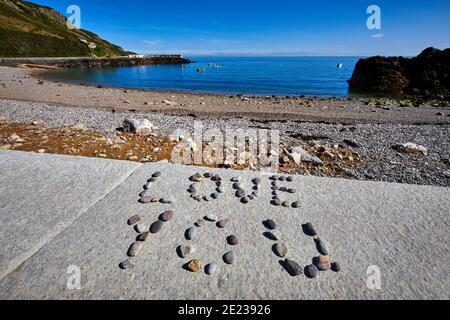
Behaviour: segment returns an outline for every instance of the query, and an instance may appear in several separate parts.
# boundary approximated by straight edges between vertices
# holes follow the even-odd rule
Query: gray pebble
[[[146,224],[140,223],[134,226],[136,232],[140,233],[144,232],[148,230],[148,226],[144,225]]]
[[[224,254],[223,259],[225,263],[229,264],[233,264],[235,257],[234,253],[231,251]]]
[[[217,199],[219,197],[219,193],[217,192],[212,193],[210,196],[212,199]]]
[[[236,236],[232,235],[231,235],[227,237],[227,243],[230,245],[237,245],[239,242]]]
[[[288,201],[284,201],[282,204],[283,207],[290,207],[291,205],[292,204]]]
[[[281,205],[281,201],[278,199],[274,199],[271,201],[272,205],[279,206]]]
[[[210,263],[205,266],[205,270],[206,274],[210,275],[216,272],[218,268],[216,264],[214,263]]]
[[[188,190],[189,193],[194,194],[197,192],[196,188],[191,186]]]
[[[192,227],[188,229],[187,229],[186,233],[186,237],[188,240],[192,240],[195,236],[197,231],[197,228],[196,227]]]
[[[134,269],[135,266],[131,259],[128,259],[124,261],[119,264],[119,266],[120,268],[125,270],[126,269]]]
[[[152,183],[152,182],[156,182],[157,179],[153,177],[151,179],[150,177],[147,181],[147,182]]]
[[[281,181],[285,181],[286,180],[286,176],[283,175],[279,177],[278,180]]]
[[[218,224],[216,224],[218,228],[224,228],[229,224],[230,220],[229,219],[225,219],[223,220],[222,220],[218,222],[216,223]]]
[[[233,188],[237,190],[242,189],[243,186],[242,183],[236,182],[238,183],[234,183],[233,186]]]
[[[295,179],[291,176],[288,176],[286,179],[286,181],[291,182]]]
[[[206,222],[204,221],[206,220],[200,219],[198,220],[193,224],[198,227],[204,226]]]
[[[288,248],[284,243],[280,242],[274,245],[274,251],[276,255],[282,258],[286,257],[286,256],[288,252]]]
[[[211,201],[212,200],[210,196],[206,195],[204,197],[203,195],[203,200],[207,202]]]
[[[252,192],[253,196],[255,197],[259,197],[260,196],[260,192],[257,190],[256,190]]]
[[[237,182],[241,181],[241,178],[239,177],[232,177],[231,180],[231,182]]]
[[[326,256],[328,255],[328,251],[325,244],[323,240],[319,238],[317,238],[316,240],[315,238],[316,247],[318,251],[321,255],[325,255]]]
[[[292,194],[295,193],[296,193],[296,189],[290,188],[286,190],[288,191],[287,192]]]
[[[164,222],[166,222],[172,220],[173,216],[174,216],[174,212],[170,210],[164,212],[160,215],[159,219]]]
[[[312,264],[305,267],[304,272],[305,276],[309,278],[315,278],[317,276],[318,272],[318,270],[316,266]]]
[[[145,231],[138,235],[137,240],[140,241],[146,241],[148,238],[150,234],[150,232],[149,231]]]
[[[212,214],[207,214],[205,217],[205,219],[212,222],[217,221],[217,219],[216,215]]]
[[[299,264],[294,261],[289,259],[285,259],[285,266],[287,270],[291,276],[297,276],[301,274],[302,273],[302,269]]]
[[[304,231],[308,236],[317,236],[317,233],[313,225],[311,225],[313,224],[309,222],[303,225]]]
[[[127,225],[133,225],[141,221],[141,217],[139,215],[136,215],[132,216],[132,217],[128,219],[127,223],[129,224]]]
[[[250,199],[247,197],[242,197],[241,200],[241,202],[245,204],[249,203]]]
[[[295,208],[300,208],[301,207],[301,203],[298,201],[296,201],[292,203],[292,207]]]
[[[245,196],[246,194],[245,190],[241,189],[238,189],[235,194],[237,196],[235,197],[241,198]]]
[[[218,193],[224,193],[224,188],[222,187],[217,187],[216,190]]]
[[[145,204],[149,203],[153,201],[153,197],[147,196],[145,197],[141,197],[139,200],[139,202]]]
[[[181,245],[178,247],[178,251],[179,253],[181,258],[185,258],[195,252],[195,248],[191,245]]]
[[[157,233],[162,229],[163,223],[161,220],[158,220],[154,222],[150,227],[150,232],[153,234]]]
[[[151,195],[150,189],[149,191],[148,189],[143,191],[138,195],[141,197],[150,197]]]
[[[332,262],[331,265],[331,270],[335,272],[337,272],[341,271],[341,267],[339,263],[337,262]]]
[[[165,196],[160,199],[160,202],[165,204],[169,204],[174,202],[175,201],[174,197],[169,195],[170,196]]]
[[[134,242],[130,247],[128,251],[128,255],[131,257],[134,257],[139,254],[139,253],[142,249],[142,242]]]
[[[253,180],[254,184],[258,185],[261,184],[261,178],[257,177]]]
[[[269,219],[268,218],[265,222],[265,226],[270,230],[275,230],[277,225],[276,224],[273,220]]]
[[[268,239],[275,241],[279,240],[279,237],[273,232],[266,232],[265,234]]]
[[[154,178],[160,177],[161,176],[161,172],[158,171],[158,172],[153,173],[152,176]]]

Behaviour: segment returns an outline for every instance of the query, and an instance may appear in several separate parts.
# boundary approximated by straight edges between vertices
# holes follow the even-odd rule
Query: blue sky
[[[158,53],[181,53],[187,56],[225,54],[250,55],[377,55],[417,55],[423,48],[431,46],[442,48],[450,47],[450,0],[390,0],[376,1],[354,0],[258,0],[192,0],[188,1],[138,0],[121,1],[115,0],[34,0],[33,2],[49,6],[63,13],[69,5],[76,4],[81,8],[81,27],[97,33],[102,37],[129,50],[145,54]],[[369,16],[366,12],[367,6],[377,4],[381,9],[381,30],[369,30],[366,26],[366,21]]]

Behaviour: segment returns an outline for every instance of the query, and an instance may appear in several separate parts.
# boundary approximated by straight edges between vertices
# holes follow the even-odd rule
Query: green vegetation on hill
[[[0,0],[0,57],[66,57],[89,56],[121,56],[131,54],[131,52],[124,51],[121,47],[112,44],[93,33],[82,29],[76,30],[67,28],[65,16],[50,8],[24,1],[16,0]],[[96,48],[89,48],[88,43],[94,43]]]

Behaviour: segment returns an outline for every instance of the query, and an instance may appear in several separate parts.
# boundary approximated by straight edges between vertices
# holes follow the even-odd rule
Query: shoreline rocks
[[[412,58],[376,56],[359,60],[356,65],[351,78],[348,82],[351,91],[367,93],[395,95],[399,96],[404,95],[409,95],[431,97],[450,94],[450,84],[448,76],[450,73],[450,49],[441,50],[433,48],[427,48],[420,53],[417,57]]]

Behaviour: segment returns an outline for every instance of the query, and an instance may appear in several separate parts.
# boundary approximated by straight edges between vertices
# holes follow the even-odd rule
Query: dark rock
[[[281,205],[281,201],[278,199],[273,199],[271,202],[271,204],[275,206],[279,206]]]
[[[141,221],[141,217],[139,215],[135,215],[133,216],[130,218],[129,218],[127,223],[129,224],[127,225],[133,225]]]
[[[305,276],[309,278],[315,278],[317,276],[318,272],[318,270],[316,266],[312,264],[305,267],[304,272]]]
[[[235,194],[237,196],[235,197],[241,198],[245,196],[246,194],[246,192],[242,189],[238,189],[240,190],[237,190]]]
[[[162,229],[163,223],[161,220],[158,220],[154,222],[150,227],[150,232],[153,234],[157,233]]]
[[[128,255],[131,257],[134,257],[139,254],[139,253],[142,249],[142,243],[140,242],[134,242],[130,247],[128,251]]]
[[[231,245],[237,245],[239,242],[236,236],[232,235],[228,236],[226,239],[228,244]]]
[[[223,255],[223,258],[224,262],[228,264],[232,264],[234,262],[235,258],[234,253],[231,251]]]
[[[304,233],[309,236],[317,236],[317,233],[312,223],[309,222],[303,225],[302,226]]]
[[[164,212],[160,215],[159,219],[164,222],[170,221],[173,217],[174,215],[173,211],[169,210]]]
[[[289,259],[285,259],[284,264],[285,269],[286,269],[291,276],[297,276],[301,274],[302,274],[302,269],[299,264],[294,261]]]
[[[188,240],[192,240],[195,236],[197,232],[197,228],[196,227],[192,227],[188,229],[187,228],[185,235],[186,233],[186,239]]]
[[[279,240],[279,238],[275,233],[271,232],[264,232],[264,236],[269,239],[275,241]]]
[[[138,235],[137,240],[140,241],[146,241],[148,238],[150,234],[150,232],[148,231],[146,231]]]
[[[324,242],[319,238],[315,239],[314,240],[316,244],[316,247],[318,251],[321,255],[328,255],[328,251]]]
[[[153,197],[147,196],[143,197],[142,196],[139,200],[139,202],[145,204],[149,203],[153,201]]]
[[[226,219],[222,220],[218,222],[217,222],[216,226],[219,228],[224,228],[229,224],[230,220],[229,219]]]
[[[281,258],[285,258],[288,252],[288,248],[284,243],[280,242],[273,246],[273,250],[275,254]]]
[[[355,91],[376,93],[401,95],[405,94],[414,95],[434,96],[439,95],[447,95],[450,91],[450,79],[448,76],[450,73],[450,49],[441,50],[433,48],[428,48],[416,57],[412,58],[394,57],[385,57],[377,56],[359,60],[355,67],[353,74],[349,82],[350,90]]]
[[[156,178],[161,176],[161,172],[156,172],[151,175],[153,176],[151,177]]]
[[[269,219],[267,219],[264,223],[265,227],[270,230],[275,230],[277,226],[275,222],[273,220]]]
[[[331,264],[331,270],[335,272],[337,272],[341,271],[341,267],[339,263],[338,262],[334,262],[332,263]]]
[[[119,266],[120,268],[125,270],[126,269],[134,269],[135,266],[133,262],[129,259],[128,259],[124,261],[119,264]]]

